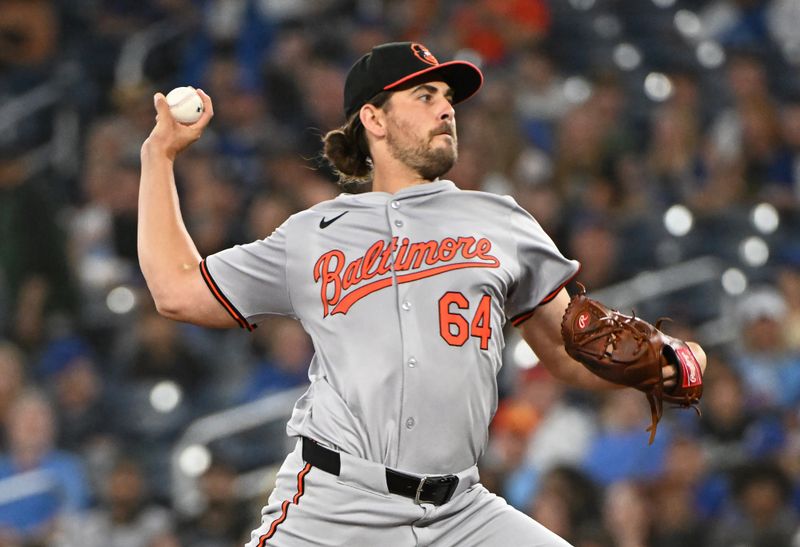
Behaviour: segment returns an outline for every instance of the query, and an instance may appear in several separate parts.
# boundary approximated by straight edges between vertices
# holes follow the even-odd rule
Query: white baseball
[[[180,123],[185,124],[191,124],[197,122],[204,110],[204,106],[200,96],[193,87],[188,86],[175,88],[166,95],[166,100],[173,118]]]

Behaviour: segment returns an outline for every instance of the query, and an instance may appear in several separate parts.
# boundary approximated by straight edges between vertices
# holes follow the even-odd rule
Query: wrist
[[[144,141],[141,150],[141,159],[142,161],[154,159],[162,159],[170,162],[174,162],[176,154],[163,144],[149,138]]]

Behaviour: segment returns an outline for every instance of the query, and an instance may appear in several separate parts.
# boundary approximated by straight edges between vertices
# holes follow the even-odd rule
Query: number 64
[[[439,300],[439,321],[440,335],[449,345],[461,347],[466,343],[470,336],[480,338],[480,348],[484,350],[488,349],[488,343],[492,333],[491,322],[491,295],[483,295],[480,300],[471,322],[462,314],[452,311],[453,306],[458,310],[470,310],[469,300],[462,293],[451,291],[444,294]]]

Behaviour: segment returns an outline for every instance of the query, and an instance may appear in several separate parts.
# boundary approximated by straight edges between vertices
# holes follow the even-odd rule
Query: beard
[[[430,132],[427,136],[421,137],[415,134],[410,124],[400,121],[392,121],[386,138],[389,151],[393,157],[418,173],[423,179],[432,181],[448,172],[453,166],[457,159],[457,137],[454,125],[444,123]],[[433,139],[447,130],[453,139],[452,146],[440,146],[434,147],[432,143]]]

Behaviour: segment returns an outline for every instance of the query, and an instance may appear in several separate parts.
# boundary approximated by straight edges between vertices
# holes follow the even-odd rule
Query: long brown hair
[[[339,185],[346,186],[371,182],[372,170],[372,163],[364,127],[360,120],[360,115],[357,111],[347,121],[344,125],[327,133],[322,139],[324,144],[323,153],[324,158],[331,164],[339,178]],[[385,106],[392,93],[391,91],[382,91],[373,97],[368,103],[380,108]]]

